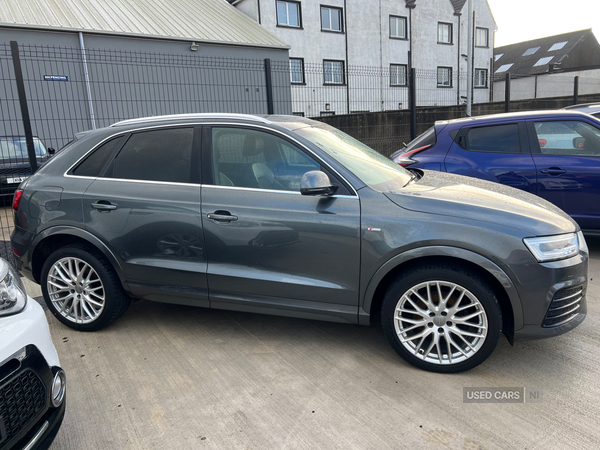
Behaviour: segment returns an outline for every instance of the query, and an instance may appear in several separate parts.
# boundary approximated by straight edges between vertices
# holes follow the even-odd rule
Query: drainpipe
[[[91,124],[93,130],[96,129],[94,112],[91,91],[88,72],[86,55],[85,50],[84,41],[82,32],[78,32],[79,36],[81,53],[84,72],[85,83],[86,85],[87,96],[89,108]]]
[[[461,13],[456,11],[455,12],[455,16],[457,16],[457,45],[458,49],[457,54],[457,105],[460,105],[460,77],[461,55]]]
[[[350,114],[350,103],[349,80],[349,72],[348,39],[348,33],[347,20],[348,12],[346,2],[346,0],[344,0],[344,23],[345,45],[345,53],[346,61],[345,68],[346,74],[345,78],[346,86],[347,113]]]
[[[472,114],[472,96],[473,74],[473,32],[474,28],[473,19],[473,0],[468,0],[468,50],[467,55],[468,59],[467,66],[467,97],[466,114],[469,118]]]

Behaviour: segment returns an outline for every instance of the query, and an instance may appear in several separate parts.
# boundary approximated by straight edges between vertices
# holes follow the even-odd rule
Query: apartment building
[[[467,0],[227,0],[290,46],[290,78],[295,111],[310,116],[361,111],[381,111],[408,107],[408,71],[413,66],[417,71],[417,105],[454,105],[466,99],[467,41]],[[487,0],[474,0],[474,101],[488,101],[490,96],[490,76],[492,65],[495,24]]]

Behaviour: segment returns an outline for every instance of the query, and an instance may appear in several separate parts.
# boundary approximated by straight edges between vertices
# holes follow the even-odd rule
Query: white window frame
[[[476,27],[475,38],[475,45],[476,47],[489,48],[489,30],[488,28],[480,27]],[[481,42],[480,38],[481,36],[485,36],[485,43],[484,46]],[[484,34],[481,33],[484,32]]]
[[[294,58],[290,57],[289,59],[290,65],[290,83],[293,84],[305,84],[304,60],[303,58]],[[293,62],[299,62],[300,64],[300,71],[295,71],[293,66],[292,65]],[[296,74],[300,74],[301,81],[294,80],[294,75]]]
[[[324,31],[342,33],[343,31],[343,8],[335,7],[331,6],[321,5],[320,10],[321,30]],[[339,29],[332,28],[332,14],[337,12],[339,20]],[[324,10],[328,12],[328,17],[329,23],[325,25],[323,19],[323,14]]]
[[[438,22],[438,44],[453,44],[453,24],[444,22]],[[447,32],[447,39],[446,35]],[[446,40],[443,39],[446,38]]]
[[[479,69],[475,68],[475,74],[474,87],[477,88],[487,88],[488,86],[488,69]]]
[[[390,64],[390,87],[403,87],[407,86],[407,64]]]
[[[395,39],[407,39],[407,17],[401,16],[389,15],[389,37]],[[401,25],[402,30],[400,28]]]
[[[452,67],[442,66],[438,66],[437,69],[437,87],[440,88],[451,88],[452,86]],[[443,79],[441,83],[440,82],[440,75],[441,71],[446,71],[447,75],[448,76],[442,76],[442,78],[447,78],[447,80]]]
[[[276,2],[276,18],[277,26],[289,27],[296,28],[302,28],[301,7],[301,3],[296,1],[278,0]],[[290,24],[289,21],[290,16],[289,11],[290,6],[296,7],[296,10],[298,21],[297,25]],[[286,7],[286,22],[280,22],[279,11],[279,5],[283,3]]]
[[[338,60],[323,60],[323,66],[324,84],[329,85],[344,85],[345,83],[344,65],[344,61]],[[341,70],[338,72],[335,71],[334,66],[339,64]],[[336,76],[339,75],[339,81],[336,81]],[[329,74],[329,80],[327,79]]]

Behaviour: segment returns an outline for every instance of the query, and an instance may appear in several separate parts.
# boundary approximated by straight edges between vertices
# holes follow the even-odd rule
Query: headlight
[[[15,314],[20,312],[26,307],[27,297],[25,289],[19,276],[10,265],[10,264],[3,259],[0,259],[0,317]]]
[[[577,255],[579,251],[579,245],[577,233],[570,233],[561,235],[530,238],[525,238],[524,243],[539,262],[546,262],[566,259]]]

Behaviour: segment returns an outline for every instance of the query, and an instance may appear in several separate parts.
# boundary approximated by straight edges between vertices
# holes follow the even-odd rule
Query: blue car
[[[535,194],[553,203],[566,212],[589,234],[600,235],[600,120],[589,115],[573,111],[561,110],[555,111],[513,113],[440,121],[405,147],[391,155],[391,159],[403,167],[443,171],[497,182]]]

